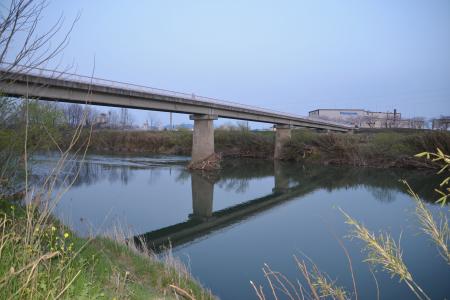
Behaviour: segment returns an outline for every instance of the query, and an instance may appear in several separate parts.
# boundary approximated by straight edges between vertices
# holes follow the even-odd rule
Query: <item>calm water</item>
[[[74,185],[63,197],[56,210],[56,215],[80,235],[101,234],[116,224],[125,224],[137,236],[146,240],[148,246],[158,250],[170,237],[174,254],[188,264],[193,275],[222,299],[257,299],[248,281],[264,284],[267,297],[270,293],[261,270],[264,262],[294,280],[302,278],[294,264],[293,255],[307,255],[328,275],[351,290],[352,284],[346,257],[336,238],[342,239],[352,258],[359,299],[376,299],[376,287],[372,276],[361,252],[361,243],[344,238],[349,228],[345,223],[338,206],[374,231],[387,230],[396,238],[402,233],[402,245],[404,249],[404,259],[415,279],[434,300],[450,296],[450,269],[439,255],[435,247],[420,233],[414,213],[414,203],[407,195],[398,180],[405,177],[421,196],[429,202],[428,207],[435,213],[439,207],[432,204],[436,197],[432,191],[438,181],[434,175],[407,170],[387,170],[307,166],[291,163],[278,163],[260,160],[226,160],[221,171],[213,174],[191,173],[185,170],[188,157],[116,157],[91,155],[86,160]],[[413,299],[413,295],[405,286],[382,272],[376,272],[381,299]],[[47,157],[38,157],[34,168],[36,174],[44,174],[55,160]]]

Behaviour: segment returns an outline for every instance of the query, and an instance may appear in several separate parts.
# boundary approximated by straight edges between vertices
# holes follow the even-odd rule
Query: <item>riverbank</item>
[[[425,151],[435,151],[437,147],[446,153],[450,153],[450,133],[424,130],[400,130],[396,129],[374,130],[360,130],[354,134],[326,133],[303,129],[292,130],[292,139],[284,146],[282,159],[329,165],[368,166],[382,168],[400,167],[405,168],[437,168],[433,163],[424,159],[414,157],[415,154]],[[130,131],[96,130],[92,134],[89,150],[99,153],[114,153],[165,154],[190,155],[192,144],[192,131],[163,131],[159,132],[145,131]],[[273,159],[274,133],[269,131],[264,132],[240,130],[231,131],[215,130],[215,146],[216,152],[221,153],[223,157],[239,157]]]
[[[116,240],[106,237],[88,239],[77,237],[74,233],[51,218],[35,211],[29,206],[25,207],[1,198],[0,205],[0,229],[3,233],[0,242],[0,299],[40,299],[55,298],[72,299],[76,298],[97,299],[179,299],[179,296],[198,299],[214,299],[212,295],[193,279],[185,267],[169,255],[161,258],[143,253]]]

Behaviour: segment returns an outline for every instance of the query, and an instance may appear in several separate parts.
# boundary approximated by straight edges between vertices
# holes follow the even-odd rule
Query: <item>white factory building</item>
[[[401,114],[395,110],[392,112],[374,112],[362,109],[318,109],[309,112],[309,117],[348,123],[360,128],[424,128],[424,121],[419,119],[402,119]]]

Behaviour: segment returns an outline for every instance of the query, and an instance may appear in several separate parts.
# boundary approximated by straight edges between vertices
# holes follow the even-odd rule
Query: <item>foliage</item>
[[[439,175],[445,171],[450,172],[450,156],[445,154],[438,148],[436,153],[428,152],[423,152],[416,155],[416,157],[425,157],[429,160],[431,160],[434,162],[441,162],[441,168],[438,173]],[[449,187],[450,176],[448,176],[439,184],[440,188],[435,190],[441,197],[436,201],[444,206],[447,202],[447,200],[450,196],[450,185]]]
[[[64,117],[62,112],[56,104],[42,102],[34,100],[25,100],[21,101],[15,100],[5,97],[0,97],[0,131],[0,189],[4,192],[8,191],[13,193],[17,191],[19,183],[23,181],[24,171],[24,163],[25,147],[29,158],[35,151],[42,150],[58,149],[62,139],[62,131],[64,128]]]
[[[56,299],[61,297],[68,298],[75,296],[71,287],[73,283],[82,273],[87,271],[88,261],[81,259],[75,251],[71,234],[54,225],[37,222],[35,207],[30,205],[26,207],[25,211],[20,213],[25,216],[16,216],[17,206],[11,206],[9,213],[3,212],[0,218],[0,229],[3,233],[0,239],[1,250],[0,255],[0,299],[38,299],[51,298]]]

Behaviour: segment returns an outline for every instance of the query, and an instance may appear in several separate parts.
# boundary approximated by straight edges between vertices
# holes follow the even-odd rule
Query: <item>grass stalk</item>
[[[380,266],[393,277],[398,276],[401,282],[404,281],[418,299],[430,299],[426,293],[422,289],[414,280],[402,258],[402,251],[400,245],[400,241],[396,242],[389,234],[385,233],[378,236],[371,232],[363,225],[351,217],[340,208],[341,213],[345,216],[347,225],[348,224],[354,228],[350,237],[357,238],[366,244],[364,250],[369,254],[365,261],[376,266]]]
[[[408,192],[415,201],[416,205],[415,213],[419,221],[421,230],[431,239],[438,249],[439,253],[448,264],[450,264],[450,253],[448,244],[450,233],[447,216],[442,214],[438,225],[432,215],[418,195],[405,180],[401,181],[406,185]]]

